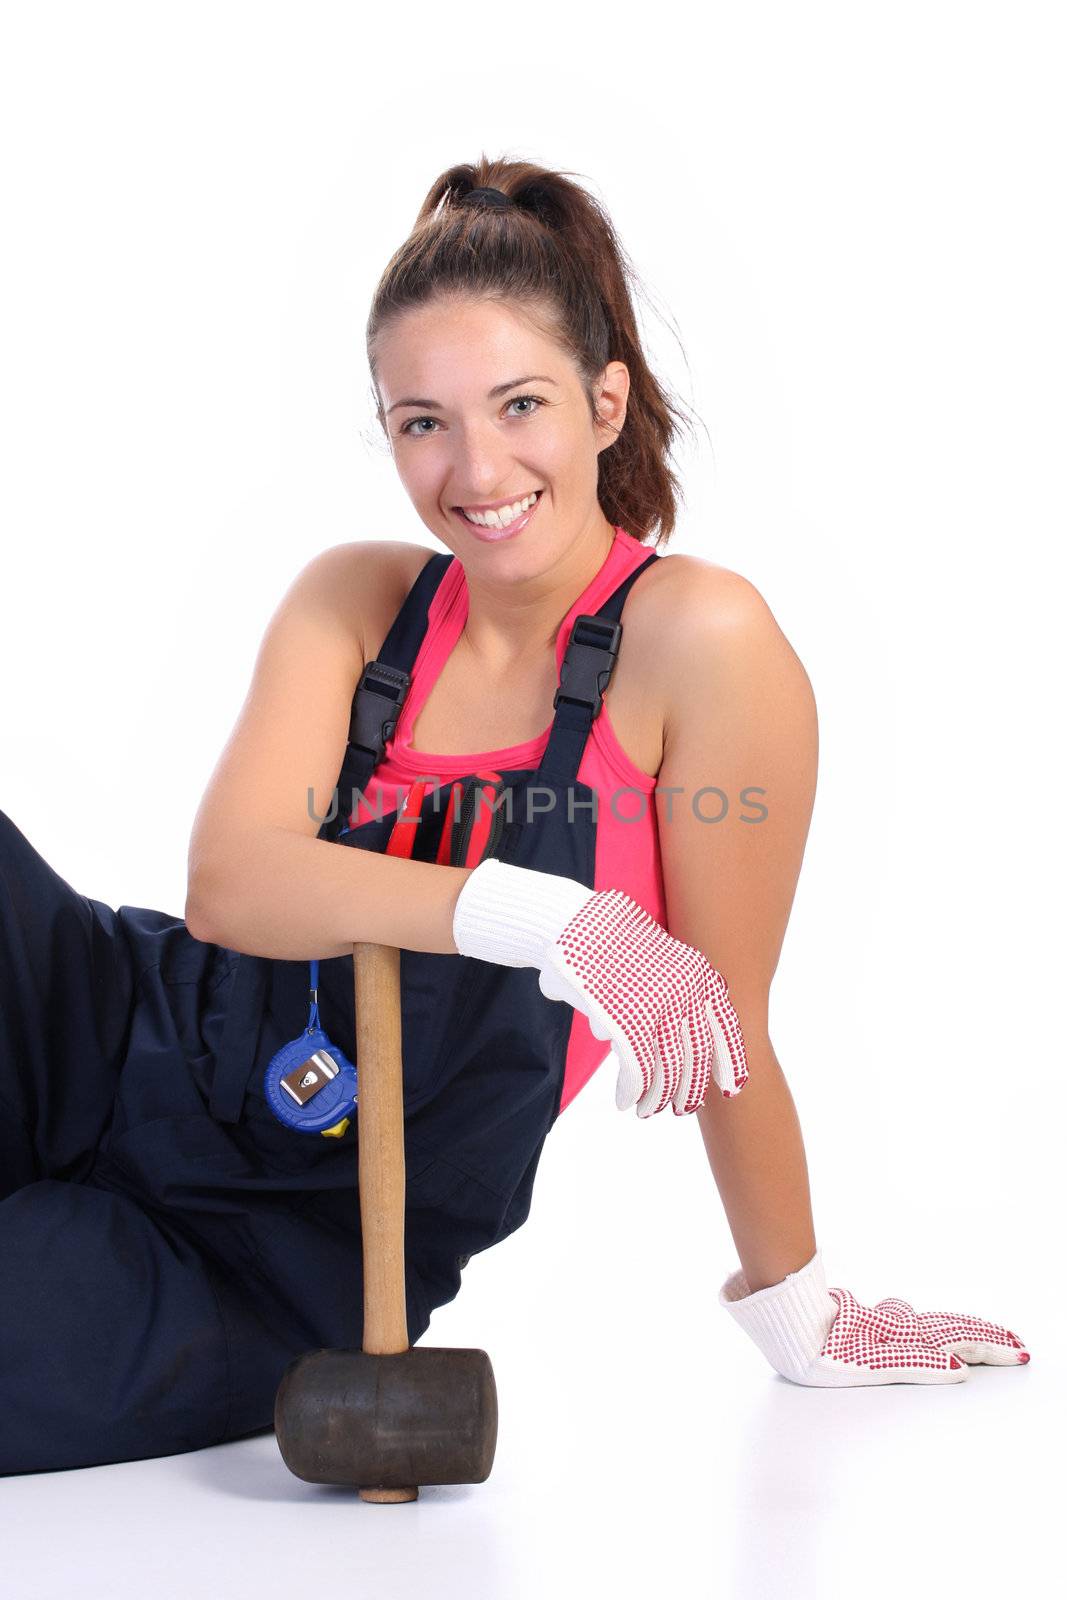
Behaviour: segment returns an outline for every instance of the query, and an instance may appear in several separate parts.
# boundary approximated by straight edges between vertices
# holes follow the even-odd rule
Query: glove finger
[[[585,1010],[590,1001],[575,981],[567,966],[565,954],[554,947],[547,954],[538,974],[538,986],[546,998],[565,1002],[575,1009]]]
[[[965,1382],[970,1368],[951,1354],[923,1342],[896,1344],[885,1341],[872,1341],[865,1344],[847,1347],[838,1354],[821,1353],[805,1376],[804,1382],[816,1386],[832,1387],[869,1386],[893,1383],[929,1384]]]
[[[662,1016],[656,1031],[657,1058],[656,1063],[656,1085],[659,1091],[655,1104],[655,1112],[664,1110],[678,1095],[681,1084],[688,1072],[686,1046],[689,1031],[686,1019],[675,1016],[668,1019]]]
[[[1001,1366],[1020,1365],[1029,1364],[1030,1354],[1024,1347],[1006,1348],[1002,1345],[980,1341],[969,1341],[961,1339],[938,1345],[942,1349],[951,1352],[969,1365],[982,1364]]]
[[[546,998],[564,1001],[573,1005],[571,986],[567,985],[548,961],[539,972],[538,982],[539,988]]]
[[[700,1031],[697,1026],[697,1017],[692,1017],[682,1031],[681,1044],[683,1063],[679,1084],[672,1098],[672,1108],[675,1115],[687,1115],[700,1108],[704,1103],[710,1069],[710,1052],[700,1050]]]
[[[712,1040],[712,1072],[718,1087],[726,1098],[735,1097],[745,1085],[749,1075],[739,1020],[727,993],[725,984],[721,979],[713,985],[706,1002],[705,1013]]]
[[[635,1106],[647,1096],[655,1081],[654,1064],[651,1053],[646,1047],[640,1057],[628,1039],[619,1030],[613,1034],[615,1050],[620,1063],[616,1086],[616,1105],[619,1110],[628,1110]]]
[[[665,1041],[662,1030],[658,1030],[650,1042],[648,1060],[649,1072],[645,1090],[636,1103],[636,1113],[641,1120],[646,1120],[664,1109],[670,1098],[668,1091],[669,1067]]]
[[[959,1314],[925,1313],[916,1318],[924,1338],[944,1350],[951,1351],[970,1364],[1006,1365],[1027,1364],[1031,1357],[1022,1340],[1009,1329],[982,1319]]]
[[[609,1041],[612,1037],[612,1024],[599,1003],[573,982],[555,951],[551,951],[539,972],[538,983],[540,989],[546,998],[567,1003],[585,1017],[594,1036],[603,1041]]]

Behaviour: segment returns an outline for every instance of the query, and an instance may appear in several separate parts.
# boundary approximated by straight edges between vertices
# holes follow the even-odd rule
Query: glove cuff
[[[572,878],[518,867],[490,856],[474,869],[457,899],[451,930],[459,954],[510,967],[541,967],[547,952],[565,927],[595,892]]]
[[[752,1339],[775,1370],[792,1381],[799,1382],[821,1351],[838,1312],[838,1303],[827,1290],[821,1253],[818,1247],[811,1261],[778,1283],[751,1294],[742,1270],[738,1269],[723,1284],[719,1294],[719,1302]]]

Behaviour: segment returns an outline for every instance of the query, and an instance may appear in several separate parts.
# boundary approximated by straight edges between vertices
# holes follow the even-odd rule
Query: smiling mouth
[[[520,505],[527,499],[531,499],[531,504],[520,510],[505,521],[500,521],[498,512],[479,513],[484,520],[475,521],[462,506],[454,506],[454,511],[472,526],[490,529],[502,529],[530,513],[538,503],[544,491],[540,489],[510,504]]]

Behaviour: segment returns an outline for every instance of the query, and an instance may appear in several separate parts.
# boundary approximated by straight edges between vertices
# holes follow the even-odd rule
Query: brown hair
[[[377,385],[378,337],[398,316],[439,296],[455,295],[520,302],[524,313],[569,355],[577,367],[595,421],[593,383],[610,360],[623,361],[630,375],[626,421],[616,440],[599,452],[598,499],[606,518],[643,541],[658,527],[657,547],[667,542],[675,526],[680,483],[667,462],[672,441],[689,420],[652,373],[641,348],[630,290],[639,282],[601,204],[566,173],[519,161],[491,161],[483,154],[478,163],[452,166],[434,182],[420,209],[411,233],[391,258],[374,293],[366,330],[368,362],[374,386],[377,418],[384,432],[387,425]],[[496,187],[514,202],[505,208],[462,203],[470,189]]]

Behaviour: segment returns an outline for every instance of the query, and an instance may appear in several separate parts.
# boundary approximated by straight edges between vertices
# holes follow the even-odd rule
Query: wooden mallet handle
[[[353,947],[358,1085],[357,1121],[364,1292],[363,1351],[384,1356],[409,1350],[405,1264],[405,1166],[400,949],[386,945],[356,942]],[[410,857],[424,786],[422,779],[411,790],[390,837],[385,853]],[[359,1488],[360,1499],[380,1503],[417,1499],[418,1487],[396,1489]]]
[[[363,1352],[377,1355],[395,1354],[409,1350],[406,1299],[404,1226],[405,1216],[405,1169],[400,996],[400,950],[394,947],[360,943],[353,946],[358,1079],[359,1198],[362,1235],[364,1299]],[[408,1501],[418,1498],[418,1486],[407,1488],[358,1488],[359,1498],[376,1503]]]

